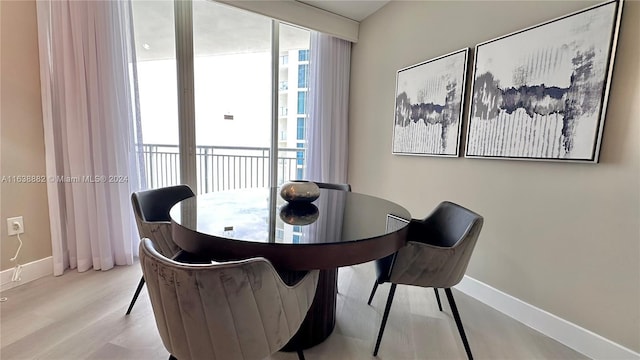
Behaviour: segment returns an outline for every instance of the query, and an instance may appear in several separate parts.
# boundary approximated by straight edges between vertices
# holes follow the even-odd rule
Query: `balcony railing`
[[[197,193],[201,194],[209,192],[244,188],[268,187],[269,169],[269,155],[270,149],[265,147],[235,147],[213,146],[196,146],[196,159],[198,186]],[[179,150],[177,145],[150,144],[143,144],[142,149],[144,160],[147,188],[155,188],[176,185],[180,183]],[[278,185],[290,179],[297,179],[306,157],[306,148],[278,148]]]

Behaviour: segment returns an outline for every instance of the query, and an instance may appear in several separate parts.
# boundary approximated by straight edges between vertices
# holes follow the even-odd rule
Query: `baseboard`
[[[593,359],[640,359],[640,354],[579,326],[527,303],[477,280],[466,276],[455,288],[460,291],[478,300],[553,339]]]
[[[11,281],[14,271],[14,267],[0,272],[0,291],[4,291],[29,282],[49,275],[53,275],[53,261],[51,256],[22,265],[22,271],[20,276],[20,280],[15,282]]]

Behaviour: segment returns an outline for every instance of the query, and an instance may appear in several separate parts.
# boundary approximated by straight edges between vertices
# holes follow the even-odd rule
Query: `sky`
[[[270,138],[270,55],[266,53],[249,53],[231,55],[203,57],[196,58],[194,63],[195,91],[196,141],[197,145],[238,146],[269,146]],[[138,62],[138,76],[143,138],[144,143],[161,144],[178,144],[178,120],[176,69],[175,59]],[[233,115],[234,120],[225,120],[223,115]]]

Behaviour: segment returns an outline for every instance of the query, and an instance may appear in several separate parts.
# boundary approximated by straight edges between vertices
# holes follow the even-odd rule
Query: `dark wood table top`
[[[215,192],[187,199],[176,204],[170,211],[174,241],[187,252],[220,260],[229,260],[261,256],[267,258],[278,267],[294,270],[327,269],[371,261],[391,254],[406,243],[407,224],[396,219],[410,219],[410,213],[403,207],[390,201],[368,195],[337,190],[321,189],[320,197],[310,204],[297,205],[289,204],[281,198],[277,188],[262,188]]]

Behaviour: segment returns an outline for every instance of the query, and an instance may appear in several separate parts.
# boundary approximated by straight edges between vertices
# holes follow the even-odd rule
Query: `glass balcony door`
[[[194,0],[193,6],[194,69],[195,91],[196,160],[198,192],[203,193],[231,189],[269,186],[269,153],[271,134],[271,19],[227,6],[204,0]]]
[[[306,103],[308,84],[309,31],[280,23],[266,17],[205,0],[190,1],[133,1],[138,61],[140,103],[142,122],[139,142],[146,169],[148,188],[154,188],[182,183],[190,184],[198,194],[231,189],[263,187],[280,184],[287,180],[303,178],[306,159]],[[277,176],[270,176],[277,168]],[[270,157],[273,147],[275,156]]]
[[[180,175],[180,164],[177,83],[177,71],[174,23],[174,6],[172,2],[162,1],[133,1],[133,8],[137,63],[138,99],[141,123],[133,125],[136,130],[137,157],[144,162],[146,188],[156,188],[179,184],[181,180]]]

